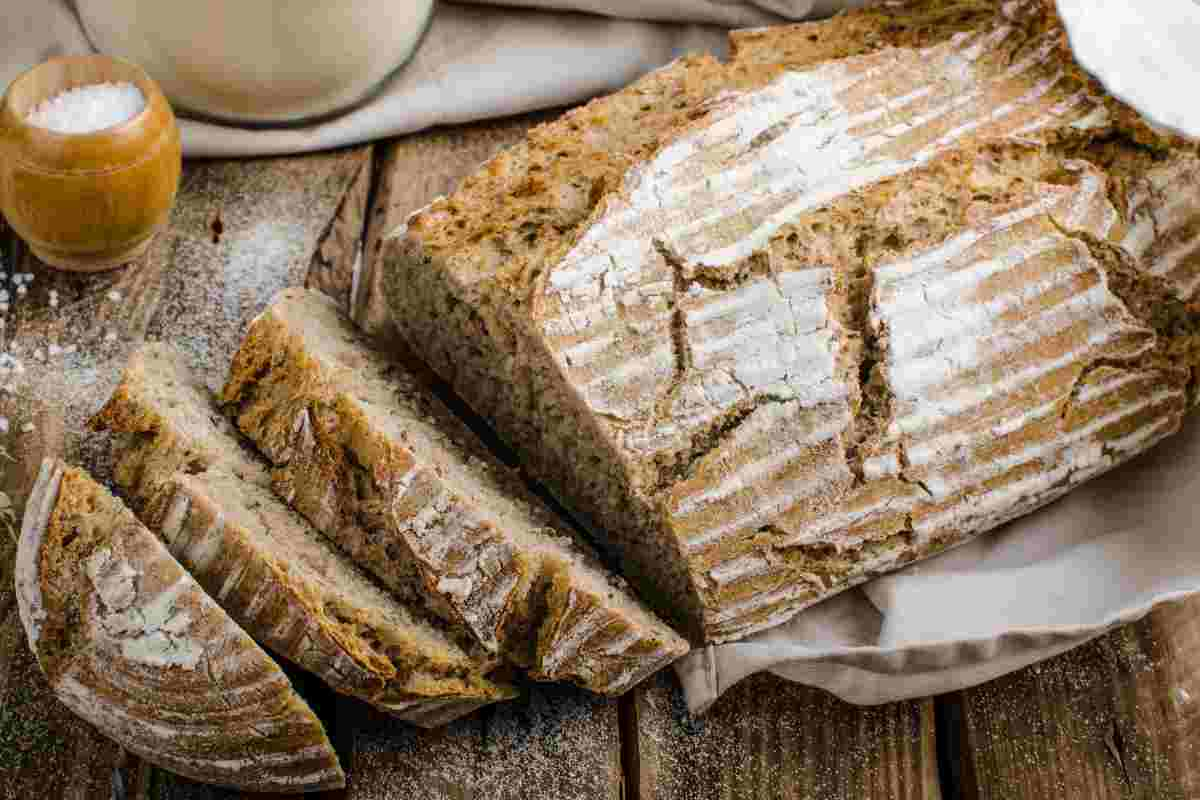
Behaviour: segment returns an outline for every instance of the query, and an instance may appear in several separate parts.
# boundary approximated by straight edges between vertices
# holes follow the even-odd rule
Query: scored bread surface
[[[277,664],[215,603],[122,503],[81,471],[48,459],[43,465],[24,522],[19,549],[18,600],[32,648],[56,695],[69,708],[127,749],[150,762],[199,781],[254,791],[299,792],[343,787],[345,778],[321,723],[295,691]]]
[[[92,421],[92,426],[128,435],[116,469],[120,484],[141,501],[143,518],[162,535],[171,551],[238,621],[268,647],[320,677],[335,690],[361,698],[401,718],[425,726],[440,725],[491,702],[511,698],[516,691],[487,677],[496,660],[480,652],[469,653],[431,621],[414,613],[377,586],[332,545],[274,496],[266,467],[244,448],[237,433],[216,410],[208,390],[185,368],[183,354],[164,344],[147,344],[134,353],[114,395]]]
[[[914,0],[849,13],[830,21],[734,34],[733,60],[685,59],[533,131],[527,141],[494,158],[453,194],[416,213],[387,243],[384,281],[396,326],[408,342],[515,449],[532,472],[600,533],[644,595],[701,641],[729,641],[779,623],[810,604],[867,578],[948,548],[1048,502],[1177,430],[1194,382],[1200,261],[1195,149],[1152,130],[1075,67],[1050,3],[1036,0],[930,2]]]
[[[301,512],[389,586],[405,590],[404,564],[415,565],[422,592],[437,611],[475,637],[480,645],[529,670],[533,678],[571,681],[598,692],[619,694],[687,650],[685,642],[637,601],[624,582],[606,571],[586,547],[573,540],[566,524],[531,496],[519,479],[485,450],[472,433],[399,363],[374,350],[328,299],[316,292],[286,290],[253,322],[235,359],[223,396],[240,428],[277,464],[276,488]]]

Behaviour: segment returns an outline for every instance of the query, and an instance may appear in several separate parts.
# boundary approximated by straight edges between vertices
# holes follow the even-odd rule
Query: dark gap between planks
[[[618,730],[620,753],[620,763],[622,778],[622,790],[621,797],[625,800],[641,800],[641,766],[639,722],[637,707],[637,697],[638,687],[635,686],[617,699],[618,707]]]
[[[357,254],[360,264],[359,285],[355,286],[353,282],[348,289],[348,307],[343,310],[353,320],[360,301],[357,295],[368,290],[363,279],[367,273],[366,261],[370,256],[367,251],[371,223],[375,215],[385,213],[383,208],[376,209],[377,201],[381,193],[384,177],[385,143],[379,142],[371,146],[362,168],[369,171],[369,181],[356,248]],[[359,179],[357,175],[350,187]],[[336,223],[336,217],[331,227]]]
[[[934,697],[935,744],[938,780],[943,800],[966,800],[979,796],[974,776],[973,765],[970,761],[970,753],[964,742],[967,732],[965,709],[961,693],[955,692]]]

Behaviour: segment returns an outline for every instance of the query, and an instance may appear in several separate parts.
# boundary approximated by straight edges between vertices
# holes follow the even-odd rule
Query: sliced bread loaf
[[[161,534],[176,557],[240,624],[269,648],[320,677],[337,691],[359,697],[401,718],[426,726],[439,725],[488,703],[513,697],[516,691],[487,677],[497,661],[476,648],[471,653],[436,621],[408,607],[377,586],[311,526],[274,496],[266,466],[243,446],[240,436],[216,410],[210,392],[187,369],[183,355],[166,345],[150,343],[135,352],[114,395],[92,421],[92,427],[127,434],[116,471],[122,487],[139,499],[143,519]]]
[[[733,34],[733,60],[685,59],[544,126],[408,221],[385,245],[385,282],[395,324],[409,344],[520,456],[532,473],[599,532],[645,597],[703,641],[728,641],[779,623],[806,606],[874,575],[945,549],[1051,500],[1176,430],[1194,382],[1197,318],[1179,292],[1178,263],[1147,261],[1166,209],[1143,206],[1132,248],[1130,188],[1153,206],[1152,174],[1169,181],[1163,162],[1195,163],[1195,148],[1158,134],[1105,93],[1075,66],[1049,0],[912,0],[877,5],[824,22]],[[1195,192],[1176,198],[1176,219],[1196,219]]]
[[[522,482],[483,448],[474,435],[400,365],[373,348],[326,297],[314,292],[287,289],[251,324],[221,396],[241,428],[277,466],[276,488],[299,510],[369,570],[397,591],[411,591],[406,564],[416,565],[424,591],[446,617],[471,633],[482,646],[528,668],[537,679],[572,681],[597,692],[620,693],[687,650],[683,640],[638,602],[623,581],[607,572],[586,547],[573,539],[568,526],[528,493]]]
[[[229,618],[122,503],[83,472],[51,460],[45,461],[27,508],[18,549],[17,592],[20,613],[31,647],[56,694],[69,708],[129,750],[155,764],[199,781],[254,791],[299,792],[341,787],[345,779],[322,725],[271,658]]]

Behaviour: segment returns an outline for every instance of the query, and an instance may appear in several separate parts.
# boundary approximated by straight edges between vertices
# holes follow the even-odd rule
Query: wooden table
[[[642,799],[833,798],[1053,798],[1057,800],[1200,798],[1200,601],[1170,607],[1071,653],[970,691],[873,708],[854,708],[824,693],[761,675],[734,687],[705,718],[689,719],[672,676],[663,674],[619,701],[602,700],[565,687],[535,687],[518,702],[490,708],[437,733],[417,731],[296,677],[325,719],[352,780],[346,790],[322,796],[330,800],[399,800],[485,798]],[[171,224],[140,263],[97,277],[71,277],[43,268],[8,232],[0,231],[6,271],[34,274],[25,296],[14,296],[0,332],[0,348],[22,361],[24,373],[0,370],[0,464],[0,528],[6,507],[18,517],[40,458],[57,454],[107,477],[111,462],[106,439],[83,432],[82,422],[108,395],[130,350],[144,339],[169,339],[191,353],[210,385],[217,386],[246,321],[280,288],[305,282],[354,307],[359,324],[379,333],[384,321],[374,281],[381,236],[542,118],[525,117],[411,136],[371,147],[286,159],[189,163]],[[65,711],[50,694],[24,642],[11,589],[14,539],[0,532],[0,800],[54,798],[230,799],[238,794],[197,786],[140,763]]]

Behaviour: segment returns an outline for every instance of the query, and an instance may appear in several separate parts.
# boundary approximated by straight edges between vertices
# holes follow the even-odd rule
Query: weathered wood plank
[[[1178,789],[1180,796],[1188,798],[1200,797],[1200,599],[1162,606],[1134,631],[1139,634],[1150,664],[1157,667],[1137,672],[1133,684],[1127,688],[1125,698],[1141,728],[1147,732],[1155,758],[1164,760],[1171,781]]]
[[[703,718],[689,717],[675,677],[666,672],[637,690],[628,703],[624,721],[629,797],[638,800],[853,800],[933,800],[940,798],[932,700],[925,700],[865,708],[851,706],[824,692],[764,674],[750,677],[730,689]]]
[[[939,712],[949,732],[962,742],[957,782],[965,799],[1025,797],[1034,800],[1190,799],[1200,795],[1200,669],[1200,599],[1163,607],[1138,624],[1128,626],[1062,656],[973,689],[941,698]]]
[[[375,183],[353,308],[354,320],[368,332],[378,333],[386,328],[387,317],[378,267],[383,238],[416,211],[437,197],[451,192],[457,183],[502,149],[520,141],[529,129],[558,115],[558,111],[546,111],[504,119],[448,128],[441,128],[404,137],[377,146]]]
[[[163,241],[151,254],[162,253],[170,265],[156,285],[161,296],[157,313],[147,324],[146,337],[168,339],[194,356],[197,371],[214,387],[221,381],[246,325],[280,289],[304,284],[323,234],[330,228],[345,195],[367,159],[367,147],[301,157],[230,161],[207,161],[189,165],[185,188]]]
[[[338,725],[347,727],[354,739],[346,763],[349,780],[347,800],[520,800],[527,798],[553,798],[557,800],[620,800],[622,791],[617,702],[565,686],[539,684],[516,701],[490,706],[439,731],[424,731],[389,718],[351,699],[339,705]]]
[[[355,272],[362,256],[366,222],[374,171],[374,146],[369,146],[366,150],[354,181],[344,195],[336,215],[323,235],[311,263],[305,283],[306,288],[319,290],[331,297],[343,308],[349,310]]]

